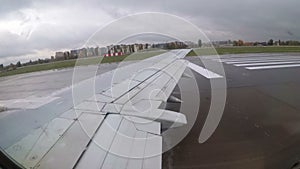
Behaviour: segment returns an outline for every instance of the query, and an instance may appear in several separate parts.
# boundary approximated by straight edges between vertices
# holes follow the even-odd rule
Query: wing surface
[[[48,112],[47,116],[41,124],[32,124],[30,120],[25,119],[23,131],[11,133],[11,139],[4,140],[0,141],[0,145],[4,152],[24,168],[92,168],[140,169],[155,168],[161,168],[162,158],[162,147],[161,124],[166,123],[171,124],[171,127],[178,127],[187,123],[185,115],[178,112],[160,109],[162,103],[167,101],[186,68],[188,63],[182,59],[191,50],[175,50],[143,60],[137,63],[131,64],[106,73],[99,76],[94,79],[96,86],[94,91],[85,91],[88,82],[82,82],[75,87],[81,91],[82,99],[75,101],[77,106],[71,106],[66,100],[71,99],[70,90],[64,93],[56,96],[63,99],[54,100],[65,102],[65,106],[58,106],[59,112],[54,112],[54,108],[49,109],[48,104],[40,107],[36,113],[34,110],[24,110],[23,112],[33,111],[32,115],[38,115]],[[31,123],[31,128],[25,125]]]

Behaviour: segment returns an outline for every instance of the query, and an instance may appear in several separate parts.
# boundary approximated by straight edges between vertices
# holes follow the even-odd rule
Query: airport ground
[[[215,79],[208,79],[193,71],[193,73],[197,80],[198,86],[200,93],[200,105],[197,119],[189,134],[176,146],[163,155],[163,164],[164,168],[173,169],[262,169],[266,168],[271,169],[288,169],[299,162],[300,158],[300,79],[299,80],[300,68],[298,63],[300,60],[300,54],[246,54],[242,55],[222,55],[220,60],[208,59],[207,62],[222,62],[226,73],[227,89],[227,94],[226,103],[223,116],[217,129],[210,139],[204,143],[199,143],[198,139],[209,110],[211,101],[211,94],[210,81]],[[189,57],[188,60],[199,65],[203,65],[198,57]],[[167,141],[173,136],[163,138]],[[186,109],[184,113],[188,114],[190,110]],[[180,107],[172,105],[171,109]],[[187,92],[194,92],[187,89]]]
[[[251,169],[256,168],[260,169],[265,168],[275,169],[290,168],[300,160],[300,85],[299,72],[300,74],[300,54],[284,54],[247,54],[223,55],[220,60],[213,57],[205,57],[207,62],[222,62],[226,75],[227,89],[227,95],[225,108],[223,116],[217,129],[210,139],[206,142],[200,144],[198,140],[200,132],[206,119],[208,111],[210,107],[211,95],[210,81],[214,79],[208,79],[200,74],[192,72],[196,79],[200,93],[200,105],[198,115],[194,125],[188,134],[180,143],[170,150],[163,154],[163,168],[174,169],[180,168],[207,169],[233,169]],[[43,97],[72,84],[72,80],[73,68],[44,71],[24,74],[13,76],[1,77],[0,84],[0,96],[1,100],[25,99],[34,96]],[[100,65],[98,74],[114,69],[119,65],[115,63]],[[82,73],[80,78],[85,79],[87,73],[93,70],[92,66],[81,66]],[[187,57],[186,59],[196,64],[201,66],[202,63],[199,57]],[[14,111],[13,110],[0,113],[0,120]],[[176,105],[169,104],[168,109],[177,109],[180,105]],[[189,121],[194,119],[189,119],[189,109],[186,109],[181,112],[186,114]],[[180,83],[184,83],[188,82],[189,78],[182,78]],[[164,136],[164,142],[173,138],[171,136]],[[183,92],[194,92],[187,86]],[[174,94],[179,93],[175,89]]]

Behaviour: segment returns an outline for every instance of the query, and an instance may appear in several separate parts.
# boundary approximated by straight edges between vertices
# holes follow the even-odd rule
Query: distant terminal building
[[[55,55],[55,59],[58,60],[63,60],[64,58],[64,52],[56,52]]]
[[[79,54],[79,51],[77,50],[71,50],[71,53],[70,54],[72,58],[78,58]]]
[[[129,54],[130,52],[130,46],[128,45],[121,45],[121,52],[125,54]]]
[[[87,47],[79,49],[76,49],[64,52],[56,52],[55,55],[55,59],[61,60],[70,59],[83,58],[87,57],[104,56],[106,57],[111,56],[120,56],[125,54],[129,54],[143,50],[150,49],[151,47],[151,45],[146,43],[147,44],[139,44],[135,43],[137,44],[126,44],[112,45],[104,47],[100,47],[96,46],[97,47]],[[178,43],[177,41],[176,45]]]
[[[198,44],[195,43],[191,41],[185,41],[184,43],[190,48],[195,48],[199,47]],[[201,43],[201,45],[202,45],[202,44]]]
[[[81,48],[83,49],[79,49],[79,53],[78,57],[80,58],[87,57],[87,49],[85,48]]]
[[[96,56],[100,56],[100,51],[99,53],[100,49],[101,48],[97,47],[94,49],[95,55]]]
[[[86,49],[87,53],[87,57],[96,56],[95,49],[96,48],[90,47],[92,48],[88,48]]]
[[[234,46],[234,43],[230,40],[226,41],[216,41],[212,42],[213,46],[218,47],[229,47]]]
[[[103,56],[108,53],[108,49],[104,47],[100,47],[102,48],[99,48],[99,56]]]

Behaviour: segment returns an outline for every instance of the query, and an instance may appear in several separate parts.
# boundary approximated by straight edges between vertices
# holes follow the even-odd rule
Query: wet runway
[[[198,142],[199,135],[201,131],[210,107],[211,97],[210,80],[199,74],[193,71],[197,81],[200,93],[200,104],[198,116],[194,125],[188,135],[175,147],[163,155],[163,168],[178,169],[176,168],[219,169],[252,169],[256,168],[260,169],[265,168],[275,169],[290,168],[300,160],[300,75],[300,68],[297,64],[300,60],[300,54],[246,54],[244,55],[225,55],[218,59],[214,57],[205,57],[207,62],[218,62],[223,63],[226,75],[227,87],[227,96],[225,110],[218,128],[209,140],[202,144]],[[201,61],[193,56],[187,59],[196,64],[201,65]],[[171,136],[163,138],[165,142],[173,138]],[[188,114],[188,109],[186,109],[184,113]]]
[[[54,70],[44,71],[18,75],[5,77],[0,78],[0,100],[23,99],[32,96],[41,97],[49,95],[55,92],[64,88],[72,85],[72,82],[74,70],[73,68],[66,68],[68,69]],[[83,80],[89,78],[91,73],[97,68],[97,74],[101,74],[114,69],[118,66],[115,62],[111,64],[103,64],[100,66],[84,66],[77,68],[80,73],[77,73],[78,80]]]

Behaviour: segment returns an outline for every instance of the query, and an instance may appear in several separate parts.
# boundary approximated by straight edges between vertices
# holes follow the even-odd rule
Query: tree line
[[[233,41],[233,46],[275,46],[273,45],[278,46],[300,46],[300,41],[290,40],[286,41],[280,40],[276,41],[272,39],[269,40],[265,42],[257,42],[259,41],[253,42],[245,42],[242,40],[237,40]]]

